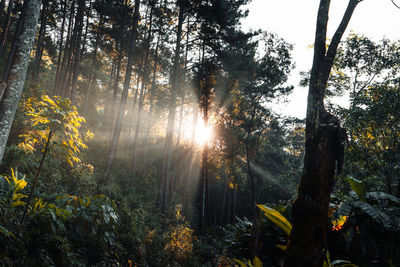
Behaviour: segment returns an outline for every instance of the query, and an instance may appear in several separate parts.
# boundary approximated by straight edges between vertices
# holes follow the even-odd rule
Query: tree
[[[2,160],[9,133],[23,89],[25,81],[27,69],[31,51],[35,37],[41,1],[39,0],[24,0],[28,1],[25,14],[24,15],[24,24],[21,35],[16,46],[16,51],[10,71],[5,81],[7,83],[4,93],[0,102],[0,162]]]
[[[122,128],[126,107],[128,92],[130,85],[132,70],[133,60],[136,50],[136,43],[138,35],[137,30],[140,17],[139,10],[140,4],[140,0],[135,0],[135,8],[133,18],[133,27],[130,34],[130,38],[128,52],[128,59],[125,77],[121,99],[121,102],[117,119],[115,126],[111,143],[110,150],[102,182],[104,183],[107,179],[110,173],[111,169],[114,159]]]
[[[325,259],[326,239],[326,222],[331,192],[334,184],[335,174],[341,170],[343,151],[342,137],[343,132],[338,119],[324,109],[324,100],[328,81],[340,41],[347,27],[353,13],[360,0],[350,0],[344,15],[328,47],[326,41],[328,17],[330,0],[321,0],[318,12],[314,49],[314,56],[309,85],[309,90],[306,120],[306,139],[304,167],[298,191],[298,196],[294,202],[292,211],[293,225],[288,246],[285,253],[284,266],[322,266]]]

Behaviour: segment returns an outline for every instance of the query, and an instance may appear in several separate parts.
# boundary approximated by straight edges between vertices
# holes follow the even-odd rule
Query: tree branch
[[[343,35],[348,25],[354,11],[359,2],[363,1],[361,0],[350,0],[344,15],[341,22],[336,31],[329,46],[326,56],[326,69],[330,70],[337,52],[338,46]]]

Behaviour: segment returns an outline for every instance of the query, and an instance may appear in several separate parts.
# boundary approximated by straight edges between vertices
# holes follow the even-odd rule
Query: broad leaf
[[[360,199],[364,197],[366,193],[366,189],[365,186],[362,181],[361,181],[350,176],[347,176],[347,180],[349,183],[351,188],[357,195]]]
[[[264,211],[265,216],[270,220],[277,226],[281,229],[289,236],[291,231],[292,227],[291,223],[280,213],[277,211],[264,205],[258,204],[257,207],[258,207],[263,211]]]

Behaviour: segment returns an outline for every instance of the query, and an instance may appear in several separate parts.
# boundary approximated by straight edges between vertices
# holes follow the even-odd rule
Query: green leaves
[[[274,209],[268,207],[264,205],[258,204],[257,207],[261,209],[264,213],[265,216],[272,222],[281,229],[289,236],[290,236],[290,234],[292,227],[291,223],[280,213]]]
[[[347,176],[346,178],[349,183],[351,188],[357,195],[360,199],[364,198],[365,194],[366,194],[366,190],[365,186],[362,182],[362,181],[356,179],[350,176]]]

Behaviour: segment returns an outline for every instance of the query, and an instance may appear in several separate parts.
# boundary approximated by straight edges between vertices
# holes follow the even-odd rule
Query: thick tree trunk
[[[336,165],[339,171],[342,163],[340,157],[343,148],[341,139],[342,131],[337,118],[325,111],[324,106],[324,97],[329,76],[339,43],[348,24],[355,8],[360,0],[350,0],[347,9],[339,26],[333,37],[328,49],[326,51],[326,35],[330,0],[321,0],[318,13],[315,43],[314,48],[314,58],[309,87],[306,123],[306,139],[304,169],[298,189],[298,195],[292,207],[293,228],[285,255],[284,266],[322,266],[326,253],[326,227],[330,195],[334,184]]]
[[[0,103],[0,163],[2,160],[9,133],[22,92],[26,76],[27,69],[31,51],[35,37],[41,1],[39,0],[29,0],[26,6],[26,12],[24,12],[24,24],[21,35],[16,46],[16,51],[9,74],[5,80],[7,84],[5,91]]]
[[[134,54],[136,51],[136,43],[138,34],[139,10],[140,4],[140,0],[135,0],[135,6],[133,20],[133,28],[131,34],[128,51],[128,60],[127,64],[125,77],[120,107],[112,139],[107,164],[104,172],[103,181],[98,185],[106,183],[110,174],[120,136],[121,132],[124,115],[126,109],[127,99],[131,78]]]

